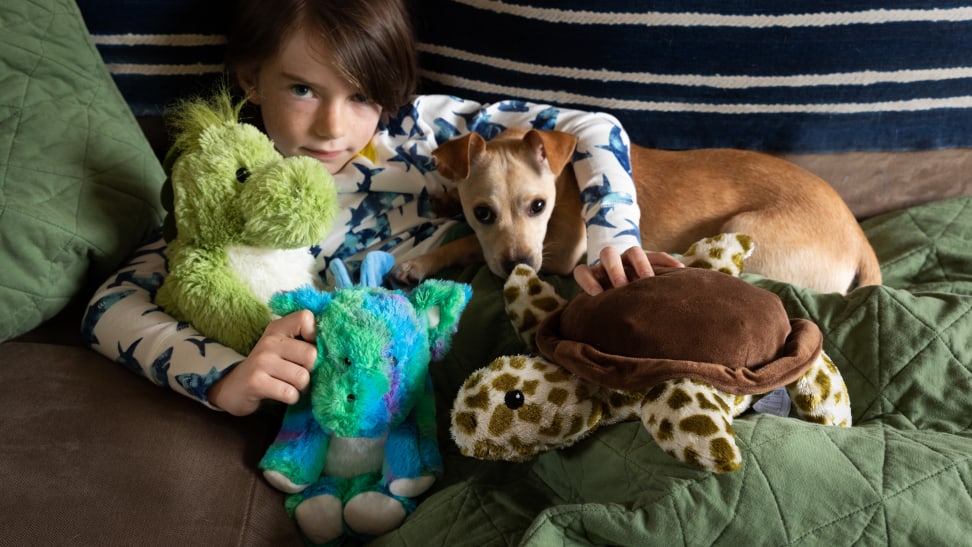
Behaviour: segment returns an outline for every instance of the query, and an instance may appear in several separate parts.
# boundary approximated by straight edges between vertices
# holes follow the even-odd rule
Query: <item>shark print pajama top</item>
[[[640,244],[639,213],[630,172],[628,136],[613,116],[516,101],[503,101],[487,105],[446,95],[421,95],[380,126],[370,144],[335,176],[340,210],[327,239],[307,251],[315,255],[317,270],[324,276],[330,261],[339,257],[352,269],[368,251],[383,250],[394,254],[397,260],[412,258],[437,247],[458,220],[434,217],[430,209],[429,196],[445,190],[453,184],[435,171],[431,152],[444,142],[474,131],[489,140],[508,128],[558,129],[579,137],[572,163],[580,187],[588,236],[588,261],[596,260],[601,249],[610,246],[621,251]],[[157,236],[139,248],[129,260],[96,291],[85,314],[81,331],[88,346],[139,375],[208,405],[208,388],[244,358],[238,353],[200,334],[189,324],[176,321],[152,301],[166,274],[166,242]]]

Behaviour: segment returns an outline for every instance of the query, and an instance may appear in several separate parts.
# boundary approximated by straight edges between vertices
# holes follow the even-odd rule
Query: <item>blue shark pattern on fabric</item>
[[[118,357],[116,358],[116,362],[137,375],[145,377],[145,373],[137,359],[134,356],[134,352],[137,346],[141,343],[142,339],[140,338],[133,341],[127,348],[123,348],[119,342],[118,347]]]
[[[531,124],[534,129],[541,130],[553,130],[556,126],[557,116],[559,112],[559,109],[552,107],[538,113],[536,117]]]
[[[218,342],[212,338],[206,337],[199,338],[193,337],[189,337],[185,341],[197,347],[200,356],[205,357],[207,345],[212,344],[218,344]]]
[[[388,161],[396,161],[401,162],[405,165],[407,170],[413,167],[424,173],[434,170],[434,163],[431,157],[420,155],[417,144],[413,144],[407,151],[404,146],[396,148],[396,155]]]
[[[506,101],[489,105],[445,95],[417,97],[414,101],[381,127],[367,148],[334,176],[340,210],[326,239],[310,247],[316,270],[326,286],[332,283],[329,266],[338,258],[356,275],[362,259],[369,251],[381,250],[393,254],[398,261],[436,249],[460,222],[456,219],[434,217],[429,197],[454,187],[454,183],[436,173],[431,155],[440,142],[474,131],[490,137],[510,127],[556,129],[578,136],[578,148],[573,157],[573,166],[585,204],[583,212],[588,229],[588,256],[596,257],[606,245],[622,250],[640,244],[639,234],[629,227],[638,225],[640,215],[633,199],[634,186],[626,167],[627,136],[613,117],[521,101]],[[175,321],[152,301],[166,273],[166,245],[159,239],[142,246],[131,261],[97,290],[84,321],[85,340],[92,348],[154,382],[208,405],[205,395],[210,386],[244,358],[240,354],[206,338],[190,325]]]
[[[451,140],[459,135],[459,131],[457,127],[448,121],[441,118],[437,118],[432,122],[435,128],[434,137],[437,146]]]
[[[172,352],[173,354],[172,348],[169,348],[161,353],[152,363],[151,367],[151,378],[153,382],[162,387],[169,387],[168,371],[170,367]]]
[[[390,117],[388,121],[380,126],[382,130],[387,131],[390,136],[401,136],[408,135],[413,136],[418,124],[414,123],[419,116],[414,104],[404,105],[394,116]],[[403,128],[407,119],[411,122],[412,129],[407,133]]]
[[[618,228],[608,220],[608,216],[616,205],[629,206],[634,203],[634,196],[630,194],[612,191],[612,185],[605,174],[603,185],[596,187],[591,187],[581,192],[581,200],[587,212],[594,211],[586,221],[588,228],[592,226],[601,226],[607,228]],[[614,232],[615,237],[635,237],[640,242],[640,231],[639,224],[628,219],[624,219],[629,228]]]
[[[231,369],[229,368],[217,372],[216,368],[211,368],[207,374],[203,375],[195,373],[189,373],[177,375],[176,379],[180,386],[190,395],[202,401],[207,401],[207,393],[210,387]]]
[[[94,327],[101,319],[108,309],[120,300],[135,292],[134,290],[120,291],[122,292],[111,293],[101,298],[96,299],[89,305],[83,318],[81,327],[83,342],[90,346],[98,344],[98,340],[94,333]]]
[[[621,137],[620,129],[611,131],[607,145],[599,145],[598,147],[612,153],[625,170],[629,173],[631,172],[630,157],[630,150],[628,146]]]

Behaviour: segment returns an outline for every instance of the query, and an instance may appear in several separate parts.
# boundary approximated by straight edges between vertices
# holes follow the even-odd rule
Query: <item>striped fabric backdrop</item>
[[[901,0],[864,1],[778,0],[412,0],[422,65],[422,92],[451,94],[483,101],[514,97],[612,113],[622,120],[635,142],[662,148],[725,146],[792,152],[825,152],[855,150],[909,150],[972,146],[972,2]],[[96,43],[136,114],[158,113],[168,99],[191,91],[220,75],[224,16],[233,0],[198,2],[183,0],[126,2],[117,0],[78,0]]]
[[[420,0],[420,39],[425,90],[487,100],[510,96],[611,112],[621,119],[635,142],[665,148],[724,146],[800,152],[924,149],[972,145],[972,4],[937,0],[828,1],[812,0],[659,0],[561,1]]]
[[[121,92],[136,116],[158,116],[178,98],[208,91],[221,79],[229,11],[234,4],[233,0],[76,0],[94,42]]]

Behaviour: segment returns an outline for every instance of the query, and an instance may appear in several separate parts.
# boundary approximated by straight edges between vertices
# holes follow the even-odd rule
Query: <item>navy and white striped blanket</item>
[[[722,146],[794,152],[826,152],[856,150],[901,150],[972,147],[972,3],[947,1],[885,0],[878,2],[779,0],[558,0],[419,0],[415,3],[424,92],[448,93],[483,101],[512,97],[613,113],[623,122],[636,143],[663,148],[692,148]],[[229,1],[194,3],[174,0],[124,5],[118,1],[79,0],[100,51],[136,112],[147,113],[190,79],[183,75],[218,76],[221,35],[212,15]],[[192,10],[195,16],[174,17],[165,12],[112,26],[93,19],[87,6],[110,6],[113,11],[139,9]],[[188,45],[138,43],[142,23],[155,40],[188,41],[197,33],[206,40]]]

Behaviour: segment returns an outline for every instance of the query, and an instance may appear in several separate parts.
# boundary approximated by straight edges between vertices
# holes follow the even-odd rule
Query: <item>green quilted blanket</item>
[[[855,424],[852,428],[824,427],[789,418],[747,412],[733,423],[744,461],[741,471],[717,476],[690,468],[663,453],[638,421],[608,426],[570,448],[548,452],[527,463],[485,462],[461,456],[447,433],[451,401],[465,377],[497,356],[525,352],[505,317],[500,294],[501,281],[482,268],[457,272],[457,278],[472,283],[475,292],[448,357],[432,367],[439,396],[440,439],[447,473],[400,529],[378,540],[376,545],[706,545],[861,544],[968,545],[972,517],[972,196],[920,206],[870,219],[863,225],[881,260],[886,286],[857,289],[846,296],[816,293],[749,275],[743,277],[780,295],[791,315],[815,320],[825,335],[825,349],[842,371],[850,393]],[[566,279],[553,280],[564,292],[571,289]]]

